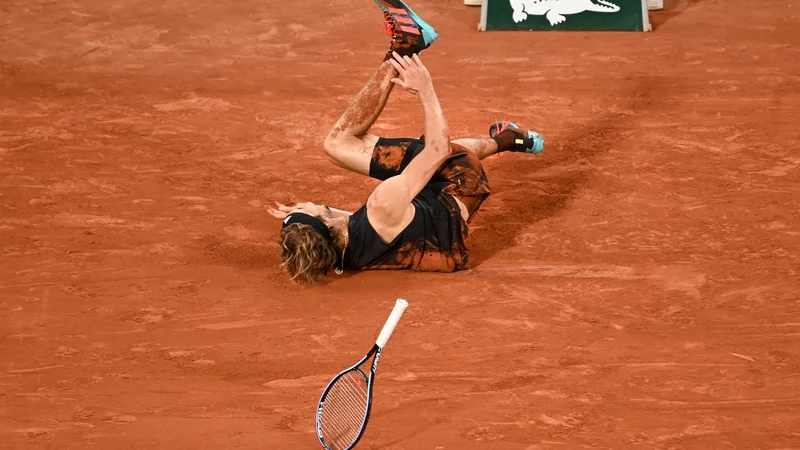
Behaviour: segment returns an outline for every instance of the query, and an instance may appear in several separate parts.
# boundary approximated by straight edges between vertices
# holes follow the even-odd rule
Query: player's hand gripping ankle
[[[391,82],[401,86],[414,95],[419,96],[421,92],[424,93],[428,90],[432,90],[432,82],[431,77],[427,69],[417,54],[412,57],[404,56],[400,56],[397,52],[393,52],[394,59],[389,60],[398,72],[401,78],[392,78]]]

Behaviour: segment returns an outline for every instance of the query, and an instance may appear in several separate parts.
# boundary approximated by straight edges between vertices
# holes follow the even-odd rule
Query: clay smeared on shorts
[[[393,254],[380,263],[370,267],[373,269],[411,269],[419,263],[419,259],[420,253],[418,247],[419,243],[413,242],[409,242],[397,248]]]
[[[432,178],[430,185],[436,184],[446,196],[441,196],[449,211],[451,242],[425,241],[405,243],[380,262],[367,268],[372,269],[405,269],[419,271],[451,272],[468,268],[468,251],[466,245],[468,226],[462,219],[460,207],[451,196],[455,196],[467,207],[471,218],[478,210],[490,193],[488,180],[478,157],[461,146],[454,145],[452,154]],[[385,139],[376,146],[372,156],[370,172],[374,178],[385,180],[402,172],[411,160],[424,149],[424,137],[420,139]]]
[[[450,252],[442,251],[436,243],[424,242],[409,242],[397,248],[395,252],[380,263],[368,268],[370,269],[381,270],[404,269],[415,271],[436,272],[452,272],[464,267],[466,263],[465,255],[459,250],[455,252]]]
[[[397,171],[399,173],[402,165],[406,150],[403,146],[395,145],[382,147],[382,151],[373,153],[373,164],[381,167],[387,170]]]
[[[460,146],[453,144],[453,151],[450,158],[437,174],[451,183],[442,191],[460,198],[469,211],[470,219],[477,212],[480,206],[490,193],[488,179],[480,161],[477,156]]]

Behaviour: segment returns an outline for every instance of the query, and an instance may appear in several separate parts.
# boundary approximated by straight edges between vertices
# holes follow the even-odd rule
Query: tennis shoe
[[[384,60],[392,59],[392,53],[396,52],[401,56],[411,56],[418,53],[427,48],[438,38],[438,34],[433,27],[420,18],[416,13],[401,0],[375,0],[376,4],[382,9],[384,16],[384,31],[392,38],[390,48]]]
[[[515,139],[515,146],[510,151],[538,154],[542,152],[544,147],[544,139],[539,133],[529,130],[523,130],[516,124],[506,121],[496,122],[490,126],[489,132],[489,136],[493,138],[498,134],[506,130],[512,130],[516,136]]]

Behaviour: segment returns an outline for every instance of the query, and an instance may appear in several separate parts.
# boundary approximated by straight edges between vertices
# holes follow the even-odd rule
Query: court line
[[[15,374],[36,373],[47,370],[67,367],[64,365],[55,365],[53,366],[48,366],[35,368],[25,369],[14,369],[6,371],[9,373]]]
[[[719,400],[697,401],[666,400],[653,398],[635,398],[629,399],[629,401],[636,402],[642,402],[655,403],[669,405],[687,405],[691,406],[696,405],[706,405],[710,406],[717,405],[736,405],[759,404],[794,403],[800,404],[800,397],[791,397],[787,398],[765,398],[743,399],[727,399]]]
[[[115,278],[98,280],[75,280],[59,281],[30,283],[23,283],[0,285],[0,289],[8,289],[22,287],[53,286],[51,285],[79,284],[94,284],[101,283],[125,281],[142,280],[173,277],[175,275],[150,275],[152,276],[128,277]]]

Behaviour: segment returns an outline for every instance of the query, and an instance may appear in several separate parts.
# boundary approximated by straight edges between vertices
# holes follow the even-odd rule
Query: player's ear
[[[331,228],[335,227],[339,222],[340,224],[339,220],[336,219],[338,218],[324,218],[323,221],[327,227]]]
[[[320,215],[318,218],[329,227],[331,227],[335,225],[340,219],[329,214],[324,214],[326,215]]]

